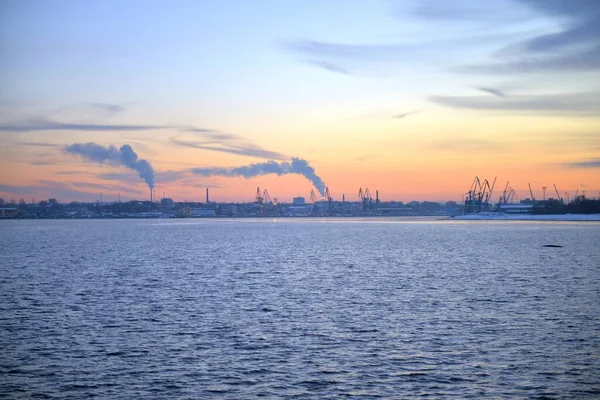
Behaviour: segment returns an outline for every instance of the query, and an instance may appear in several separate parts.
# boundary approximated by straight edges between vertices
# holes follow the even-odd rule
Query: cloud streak
[[[507,111],[515,111],[553,113],[558,112],[577,115],[600,115],[600,93],[570,93],[568,94],[538,95],[530,95],[512,96],[509,98],[503,98],[484,96],[433,96],[428,99],[437,104],[449,107],[463,109]]]
[[[308,63],[321,68],[330,72],[338,73],[346,75],[350,75],[351,73],[345,68],[333,63],[325,61],[313,60],[309,61],[306,62]]]
[[[77,188],[91,189],[96,191],[98,190],[117,191],[125,193],[139,194],[143,193],[129,186],[121,185],[111,185],[94,183],[88,182],[72,181],[68,183]]]
[[[458,137],[450,139],[443,139],[432,142],[428,147],[436,150],[449,151],[453,153],[460,152],[477,152],[481,151],[490,152],[496,152],[506,150],[506,144],[486,139],[463,137]]]
[[[417,114],[421,112],[423,110],[415,110],[417,111],[413,111],[407,112],[394,114],[391,118],[396,119],[401,119],[411,115]]]
[[[535,0],[512,0],[518,5],[523,6],[539,15],[552,18],[558,22],[559,28],[551,32],[523,38],[507,44],[496,52],[495,57],[500,61],[463,66],[457,70],[469,73],[498,74],[513,74],[543,72],[556,73],[578,71],[594,71],[600,69],[600,8],[596,0],[579,0],[569,1],[549,0],[545,1]]]
[[[123,112],[126,110],[126,107],[122,105],[118,104],[106,103],[89,102],[86,104],[93,108],[95,108],[103,112],[108,116],[112,116]]]
[[[476,89],[485,93],[487,93],[497,97],[501,97],[502,98],[507,96],[501,91],[497,89],[486,87],[476,87]]]
[[[600,168],[600,158],[595,158],[597,159],[592,159],[576,162],[567,163],[563,164],[565,166],[571,168]]]
[[[53,131],[79,131],[96,132],[119,131],[138,131],[164,129],[169,127],[154,125],[119,125],[83,123],[67,123],[55,121],[47,119],[32,119],[15,123],[6,123],[0,124],[0,132],[11,132],[15,133]]]
[[[97,200],[97,194],[78,190],[71,187],[63,182],[44,180],[39,180],[37,185],[28,186],[0,184],[0,193],[8,193],[17,196],[15,197],[34,196],[39,199],[44,195],[70,201],[74,199],[84,199],[88,201]]]
[[[247,156],[276,160],[286,160],[286,156],[278,152],[267,150],[251,143],[237,135],[215,131],[202,129],[186,129],[187,132],[200,136],[201,140],[189,140],[181,139],[180,136],[174,136],[170,138],[171,142],[178,145],[203,150],[219,152]]]

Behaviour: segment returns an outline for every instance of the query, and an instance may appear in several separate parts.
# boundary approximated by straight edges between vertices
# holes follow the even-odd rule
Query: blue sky
[[[157,171],[173,172],[173,162],[198,163],[198,167],[232,167],[269,159],[229,152],[224,159],[219,151],[182,146],[181,127],[207,129],[239,136],[247,145],[269,150],[263,153],[306,158],[338,182],[343,171],[352,171],[359,160],[371,160],[368,172],[405,171],[410,167],[400,162],[404,150],[407,157],[419,151],[430,164],[441,157],[423,142],[427,138],[433,150],[453,142],[488,149],[501,142],[518,149],[536,145],[535,140],[523,143],[523,137],[546,135],[557,141],[569,134],[583,143],[569,154],[540,156],[536,165],[593,165],[600,158],[598,138],[600,99],[600,1],[592,0],[488,0],[484,2],[423,0],[285,1],[3,1],[0,5],[0,130],[4,144],[0,151],[7,165],[23,165],[22,186],[34,191],[33,167],[41,155],[48,158],[43,180],[51,180],[50,165],[78,165],[58,148],[76,142],[93,142],[108,146],[129,144],[151,161]],[[443,159],[463,159],[472,167],[472,175],[489,170],[483,165],[498,154],[489,152],[480,158],[458,152]],[[86,125],[154,126],[148,130],[89,129]],[[240,182],[214,179],[197,183],[230,189]],[[586,182],[598,176],[593,167],[579,167]],[[0,175],[0,184],[18,186],[15,176]],[[531,169],[522,150],[513,162]],[[77,124],[81,129],[58,127],[56,123]],[[389,145],[397,146],[400,157],[393,157]],[[13,129],[33,122],[36,128]],[[509,174],[503,165],[500,159],[497,170]],[[543,181],[553,174],[547,173],[535,178]],[[17,191],[4,191],[5,195],[18,195]],[[196,194],[179,187],[183,194]],[[87,173],[80,181],[90,182]],[[431,196],[424,191],[413,195]]]

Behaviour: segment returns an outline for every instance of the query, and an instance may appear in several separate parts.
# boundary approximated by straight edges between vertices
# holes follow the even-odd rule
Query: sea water
[[[474,222],[396,219],[119,220],[0,221],[0,398],[225,398],[407,398],[425,396],[436,398],[600,398],[600,223],[572,222]]]

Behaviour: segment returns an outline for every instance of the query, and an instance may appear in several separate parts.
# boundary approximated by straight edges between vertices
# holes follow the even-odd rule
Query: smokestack
[[[379,194],[377,189],[376,191],[376,202],[378,205],[379,201]]]
[[[209,201],[209,188],[206,188],[206,202],[208,205]]]
[[[343,194],[342,201],[345,202],[345,194]]]
[[[151,188],[150,190],[150,202],[152,202],[152,192],[153,192]]]

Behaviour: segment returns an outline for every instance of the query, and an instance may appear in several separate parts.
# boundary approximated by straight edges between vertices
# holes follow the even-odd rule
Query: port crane
[[[516,192],[513,188],[509,186],[509,182],[507,180],[507,183],[503,192],[499,200],[499,204],[505,204],[512,203],[516,197],[517,197]]]
[[[310,196],[310,202],[314,204],[315,203],[318,201],[314,189],[311,189]]]
[[[325,190],[325,194],[324,201],[325,199],[328,203],[329,207],[332,207],[333,199],[331,195],[328,187],[327,186]]]
[[[267,190],[268,189],[264,189],[262,197],[265,204],[269,204],[273,203],[273,201]]]
[[[477,199],[477,195],[481,190],[481,183],[478,177],[476,176],[465,196],[464,205],[465,203],[465,213],[475,213],[479,211],[476,207]]]
[[[560,203],[563,203],[563,199],[561,197],[557,188],[555,184],[553,184],[555,191],[557,195],[557,198]]]
[[[468,191],[465,195],[465,212],[470,213],[476,213],[482,211],[489,211],[489,206],[497,178],[496,176],[491,185],[488,180],[484,178],[483,182],[476,176]]]
[[[266,188],[262,193],[260,187],[257,187],[256,192],[255,199],[256,203],[260,205],[265,204],[269,204],[273,203],[273,201]]]
[[[484,211],[489,211],[489,202],[491,199],[495,185],[497,177],[495,177],[491,186],[486,178],[482,185],[482,189],[478,196],[478,201],[483,212]]]
[[[533,203],[535,203],[535,199],[532,191],[531,185],[532,184],[528,183],[531,199]]]
[[[363,209],[365,209],[372,204],[373,200],[368,188],[367,188],[363,191],[362,186],[360,189],[359,187],[358,197],[359,199],[362,203]]]

